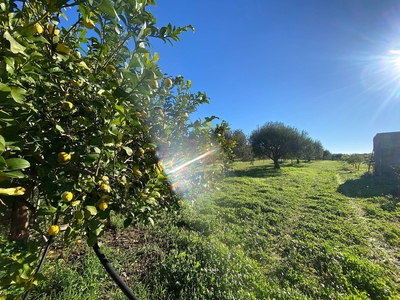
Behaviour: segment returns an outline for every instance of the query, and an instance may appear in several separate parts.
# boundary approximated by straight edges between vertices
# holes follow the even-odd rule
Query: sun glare
[[[373,119],[392,101],[399,101],[400,97],[400,49],[391,49],[380,55],[372,56],[367,57],[364,66],[364,68],[361,74],[361,80],[366,92],[373,92],[379,95],[380,106],[372,118]]]
[[[219,148],[214,146],[210,149],[203,153],[198,153],[196,149],[189,143],[184,147],[180,146],[179,149],[176,147],[169,147],[166,149],[160,149],[159,158],[162,164],[166,174],[174,190],[187,201],[193,202],[193,198],[196,187],[206,183],[204,176],[209,167],[206,162],[206,160],[213,160],[213,156],[217,155]]]

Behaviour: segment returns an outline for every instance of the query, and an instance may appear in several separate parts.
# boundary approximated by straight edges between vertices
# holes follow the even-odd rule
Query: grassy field
[[[234,163],[235,173],[224,179],[221,189],[211,194],[203,194],[179,216],[166,216],[151,228],[137,228],[122,232],[120,222],[102,238],[104,251],[122,277],[141,300],[149,299],[399,299],[400,285],[400,207],[397,196],[399,184],[395,181],[366,175],[341,162],[326,161],[285,165],[279,170],[274,170],[270,162],[257,161],[253,166],[248,163]],[[70,247],[65,254],[55,248],[46,263],[44,273],[49,280],[31,293],[30,299],[125,299],[99,264],[94,254],[81,243]]]

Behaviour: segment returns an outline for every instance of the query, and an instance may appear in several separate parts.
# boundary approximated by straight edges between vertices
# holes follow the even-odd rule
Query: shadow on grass
[[[399,196],[399,183],[398,179],[394,176],[377,176],[369,174],[365,174],[358,179],[348,180],[344,183],[339,186],[337,191],[342,194],[349,197],[365,198],[386,195]]]
[[[237,177],[250,177],[259,178],[272,177],[281,176],[282,174],[281,170],[279,169],[275,169],[274,170],[273,165],[269,165],[265,166],[252,166],[245,170],[235,170],[234,176]]]

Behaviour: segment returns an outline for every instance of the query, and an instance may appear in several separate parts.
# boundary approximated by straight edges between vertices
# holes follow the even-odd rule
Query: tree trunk
[[[274,169],[280,169],[280,167],[278,159],[274,160]]]
[[[26,202],[23,197],[15,197],[12,206],[11,221],[10,236],[11,240],[18,241],[26,242],[28,238],[29,213],[29,208]]]

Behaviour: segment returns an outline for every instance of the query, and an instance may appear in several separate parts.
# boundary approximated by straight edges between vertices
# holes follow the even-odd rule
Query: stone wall
[[[389,172],[392,172],[394,168],[400,167],[400,132],[391,132],[387,133],[379,133],[375,136],[373,140],[374,148],[374,163],[375,161],[374,173],[378,175]]]

